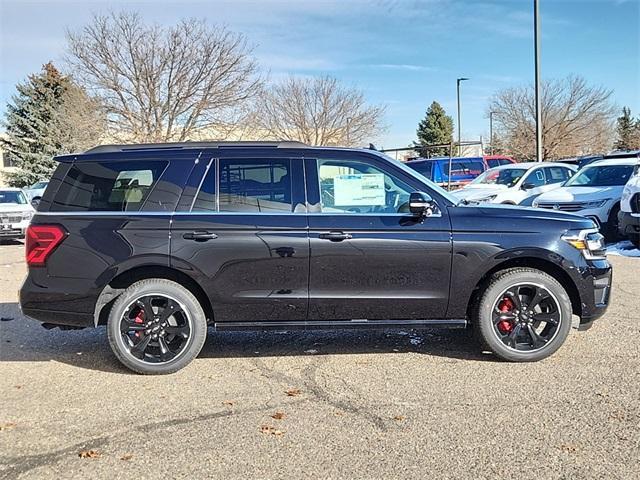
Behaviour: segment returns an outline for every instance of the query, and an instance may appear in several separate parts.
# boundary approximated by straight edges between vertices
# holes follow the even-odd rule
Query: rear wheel
[[[565,342],[571,327],[572,308],[570,300],[565,290],[553,277],[539,270],[528,268],[513,268],[495,274],[486,285],[475,309],[473,321],[475,331],[485,347],[501,359],[517,362],[527,362],[541,360],[553,354]]]
[[[177,283],[163,279],[150,279],[137,282],[126,289],[115,302],[111,310],[107,325],[109,343],[118,360],[131,370],[144,374],[164,374],[176,372],[191,362],[199,353],[206,339],[207,328],[206,317],[200,304],[191,292]]]
[[[629,239],[631,242],[635,247],[640,249],[640,234],[631,234],[630,236],[629,234]]]
[[[607,223],[604,227],[602,232],[609,241],[615,241],[619,240],[620,236],[619,231],[619,220],[618,215],[620,211],[620,205],[616,203],[612,208],[609,214]]]

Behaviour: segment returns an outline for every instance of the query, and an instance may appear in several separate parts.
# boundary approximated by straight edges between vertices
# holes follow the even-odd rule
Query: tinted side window
[[[192,211],[198,211],[200,212],[204,211],[215,212],[217,209],[216,202],[215,183],[216,176],[215,161],[210,162],[199,190],[192,208]]]
[[[224,212],[250,212],[281,213],[292,212],[291,160],[278,159],[258,159],[254,160],[234,159],[221,159],[219,169],[219,211]]]
[[[142,162],[87,162],[77,163],[72,166],[58,189],[51,206],[51,211],[138,211],[141,207],[158,181],[168,162],[164,161],[146,161]]]
[[[488,158],[487,163],[490,169],[491,168],[499,166],[503,164],[501,160],[497,159],[489,159]]]
[[[431,180],[433,179],[432,172],[432,168],[433,162],[429,162],[411,163],[411,162],[406,164],[413,169],[427,178]]]
[[[548,184],[552,184],[564,182],[570,177],[570,170],[562,167],[545,167],[546,183]]]
[[[536,187],[541,186],[545,184],[545,178],[544,174],[543,169],[539,168],[530,172],[524,180],[522,184],[527,183],[535,186]]]

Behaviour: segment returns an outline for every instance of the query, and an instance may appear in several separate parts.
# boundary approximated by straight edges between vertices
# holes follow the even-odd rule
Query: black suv
[[[403,164],[372,150],[310,147],[299,143],[230,143],[220,142],[98,147],[84,153],[57,157],[59,164],[27,232],[26,255],[29,271],[20,293],[22,312],[51,326],[67,328],[106,325],[111,348],[122,363],[138,373],[171,373],[187,365],[201,351],[209,324],[217,330],[240,329],[473,327],[486,348],[509,361],[537,361],[555,352],[566,339],[575,313],[586,328],[607,309],[612,270],[604,255],[602,237],[591,220],[570,214],[504,206],[466,205]]]

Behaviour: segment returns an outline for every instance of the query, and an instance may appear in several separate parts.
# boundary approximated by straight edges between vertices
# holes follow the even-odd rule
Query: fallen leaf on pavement
[[[570,444],[562,444],[560,448],[562,451],[570,453],[574,453],[577,452],[578,448],[577,446]]]
[[[291,388],[285,392],[287,396],[297,396],[301,394],[302,393],[300,389],[296,388]]]
[[[271,416],[273,419],[280,420],[284,419],[286,416],[284,412],[278,411],[271,415]]]
[[[260,428],[261,433],[269,435],[278,436],[283,436],[285,432],[281,430],[275,428],[275,427],[267,425],[262,425]]]
[[[19,389],[20,389],[24,386],[22,385],[15,385],[14,388]]]
[[[16,425],[16,423],[12,422],[7,422],[5,423],[1,423],[0,426],[0,431],[7,430],[14,428]]]
[[[95,450],[84,450],[79,452],[78,456],[81,458],[97,458],[101,456],[100,452],[99,452]]]
[[[128,454],[124,454],[120,459],[124,461],[128,461],[132,459],[133,458],[133,454],[127,453]]]
[[[225,405],[231,407],[233,407],[235,402],[233,401],[226,400],[222,402],[224,406]]]
[[[397,421],[401,421],[405,420],[406,417],[402,415],[397,415],[392,418]]]

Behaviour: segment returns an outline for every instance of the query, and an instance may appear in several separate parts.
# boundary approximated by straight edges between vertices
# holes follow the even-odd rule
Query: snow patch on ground
[[[629,241],[622,241],[617,243],[609,245],[606,250],[608,255],[614,255],[630,257],[636,257],[640,258],[640,249],[635,248],[635,246]]]

